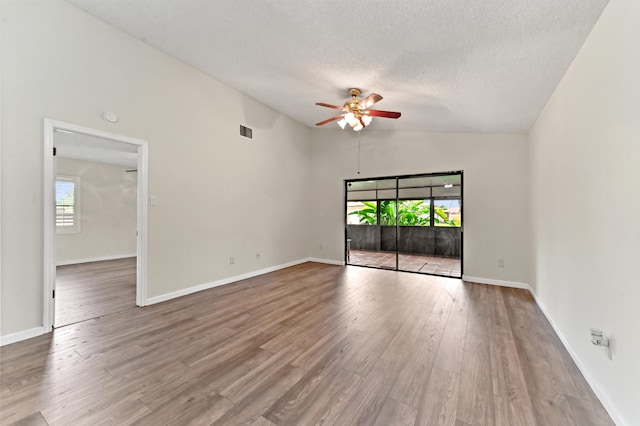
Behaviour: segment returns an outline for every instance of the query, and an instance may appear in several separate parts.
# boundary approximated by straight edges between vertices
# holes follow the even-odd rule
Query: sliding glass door
[[[345,211],[346,258],[348,264],[454,277],[462,277],[462,172],[403,176],[345,181],[346,206]]]

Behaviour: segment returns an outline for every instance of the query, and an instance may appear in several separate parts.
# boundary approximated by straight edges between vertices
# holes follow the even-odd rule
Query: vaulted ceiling
[[[384,96],[375,108],[403,112],[399,120],[375,118],[371,128],[458,132],[522,133],[529,130],[606,5],[605,0],[269,0],[66,0],[72,4],[142,40],[308,126],[334,115],[334,111],[314,105],[317,101],[341,105],[348,99],[347,88],[359,87],[365,96],[373,91]],[[324,126],[334,129],[335,123]]]

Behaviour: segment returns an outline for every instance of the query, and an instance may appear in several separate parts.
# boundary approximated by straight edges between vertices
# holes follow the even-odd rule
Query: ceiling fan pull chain
[[[360,172],[360,161],[361,143],[360,141],[361,137],[361,132],[358,132],[358,147],[357,166],[357,173],[359,176]]]

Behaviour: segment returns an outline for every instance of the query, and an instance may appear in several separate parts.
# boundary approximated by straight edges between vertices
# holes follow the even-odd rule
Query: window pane
[[[419,198],[427,199],[431,198],[431,187],[425,187],[423,188],[400,188],[398,194],[398,198],[405,199],[421,199]]]
[[[441,199],[434,201],[434,222],[435,226],[456,227],[461,227],[461,220],[460,199]]]
[[[78,178],[57,177],[55,185],[56,207],[56,224],[57,232],[68,233],[72,233],[79,232],[79,221],[77,207],[78,198],[76,192],[78,189],[76,181]]]
[[[75,186],[73,182],[63,181],[56,181],[56,226],[68,227],[73,226],[75,222],[74,217],[74,198],[75,193],[74,188]]]
[[[393,226],[396,224],[396,200],[385,200],[380,202],[380,225]]]
[[[377,197],[378,199],[389,200],[395,200],[396,198],[396,190],[394,189],[386,189],[382,190],[378,190],[377,193]]]
[[[449,188],[444,187],[440,186],[442,187],[435,187],[432,189],[433,193],[433,197],[460,197],[461,193],[461,187],[459,186],[453,186]]]
[[[66,181],[56,181],[56,205],[74,205],[74,183]]]
[[[373,225],[377,224],[377,201],[347,201],[347,224]]]
[[[430,199],[424,199],[422,200],[401,200],[399,205],[398,214],[398,226],[430,226]]]
[[[371,191],[367,191],[359,190],[357,191],[348,191],[347,194],[347,199],[350,201],[365,201],[369,200],[377,198],[376,197],[376,192],[375,190]]]

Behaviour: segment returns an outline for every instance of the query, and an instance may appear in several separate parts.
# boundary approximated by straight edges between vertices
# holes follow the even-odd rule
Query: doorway
[[[463,171],[350,180],[345,181],[345,256],[346,264],[458,278],[462,278],[463,230],[462,208],[463,202]]]
[[[146,305],[147,245],[147,145],[146,141],[52,120],[44,120],[44,271],[43,326],[47,332],[56,327],[120,311],[125,304],[130,307]],[[65,301],[57,307],[56,299],[62,302],[62,295]],[[121,239],[119,233],[128,237],[125,241]]]

